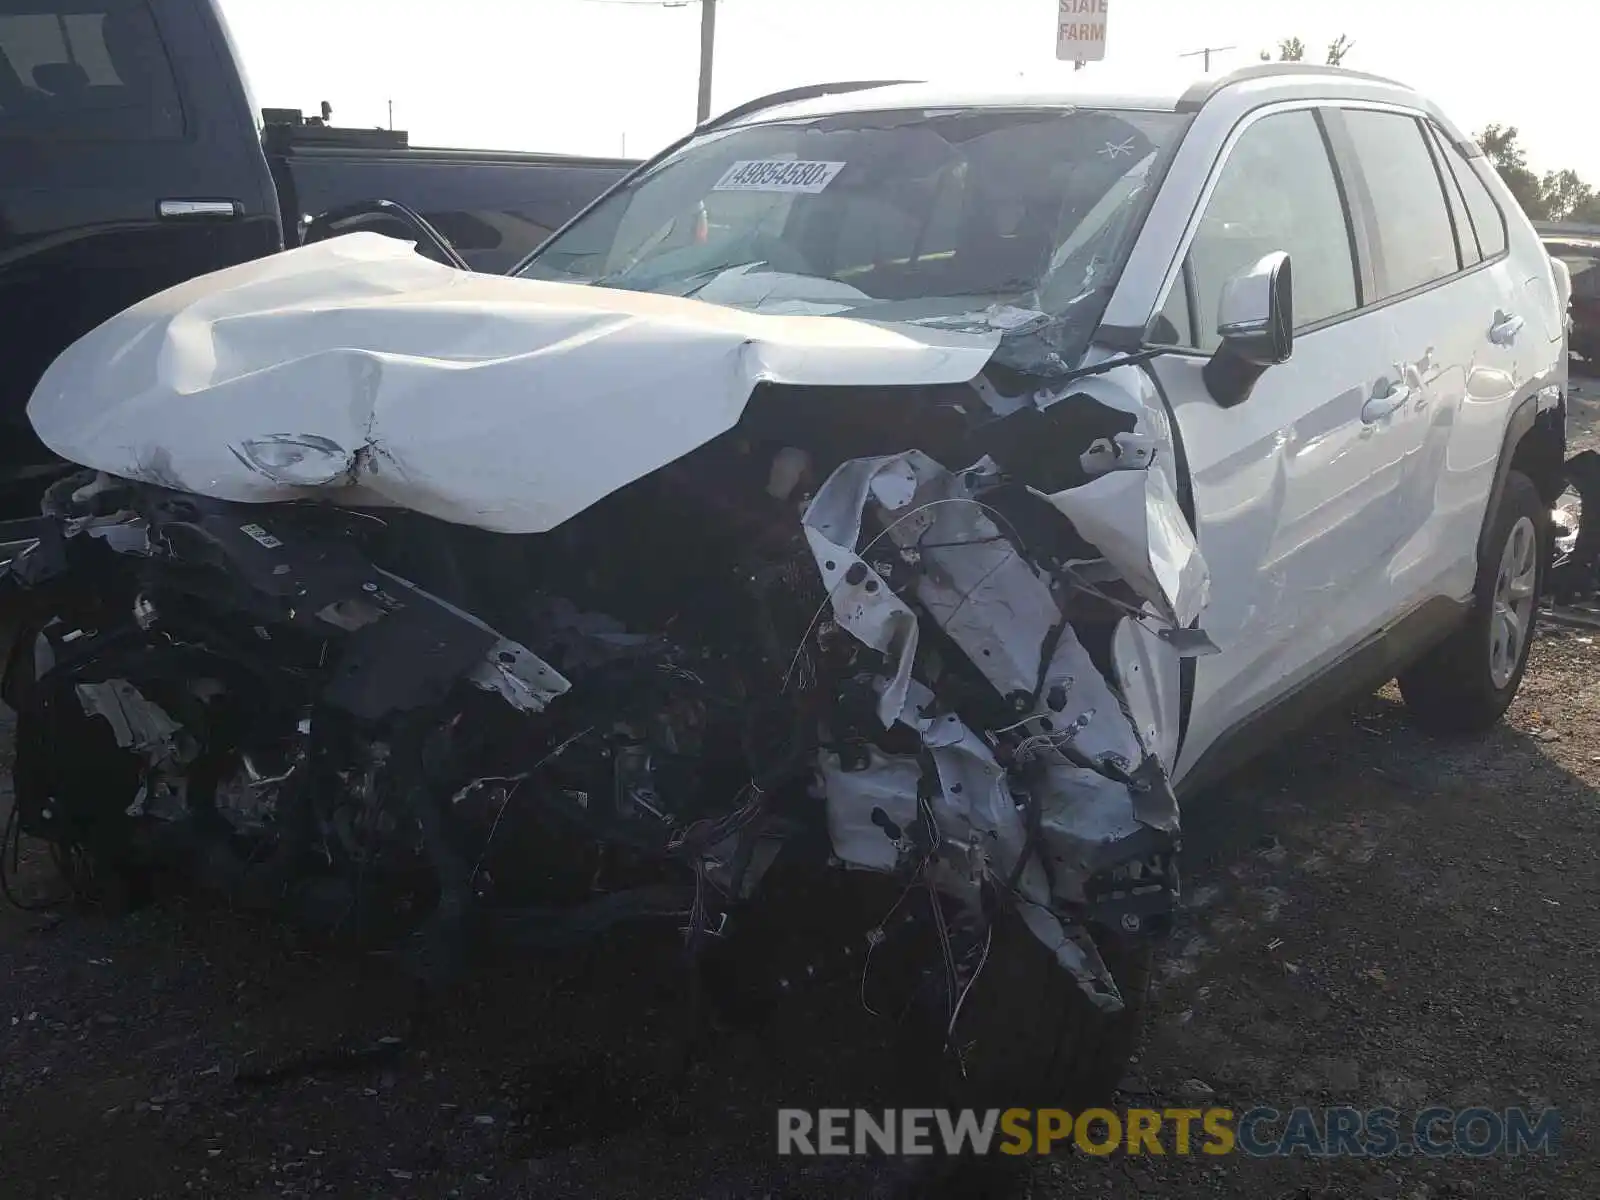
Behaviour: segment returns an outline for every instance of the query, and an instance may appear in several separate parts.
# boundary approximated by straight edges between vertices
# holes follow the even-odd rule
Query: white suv
[[[1547,512],[1561,486],[1566,375],[1562,286],[1528,222],[1479,150],[1426,100],[1392,81],[1321,67],[1261,66],[1164,98],[835,85],[768,98],[709,123],[613,188],[507,278],[461,274],[397,242],[356,233],[184,284],[122,313],[64,353],[28,408],[41,440],[98,478],[57,486],[63,537],[112,562],[88,592],[115,610],[94,619],[95,632],[128,624],[119,671],[81,680],[64,664],[95,661],[84,616],[40,627],[41,647],[14,659],[7,697],[20,709],[31,759],[70,742],[69,682],[90,723],[202,668],[156,669],[178,646],[225,658],[246,648],[283,694],[341,711],[370,785],[373,762],[471,729],[483,758],[433,767],[440,826],[472,821],[483,804],[456,803],[490,779],[533,779],[533,813],[587,837],[564,856],[584,881],[613,878],[583,856],[612,837],[683,871],[694,894],[691,933],[744,907],[776,852],[819,869],[788,914],[820,912],[822,879],[882,882],[937,949],[928,961],[941,1040],[989,1051],[987,1072],[969,1051],[966,1077],[1032,1077],[1056,1100],[1114,1082],[1135,1030],[1149,951],[1177,896],[1178,799],[1265,742],[1272,729],[1398,673],[1406,701],[1428,728],[1482,730],[1501,717],[1526,663],[1547,557]],[[63,840],[67,818],[93,825],[105,788],[16,785],[23,828]],[[494,831],[421,838],[449,891],[427,923],[435,946],[481,898],[457,849]],[[227,709],[226,690],[140,709],[168,743],[184,712]],[[872,901],[843,906],[870,951],[903,926]],[[474,687],[506,701],[509,741],[457,707]],[[20,557],[11,573],[35,585],[68,567],[40,552]],[[254,789],[237,838],[279,840]],[[275,711],[247,698],[236,722],[244,729]],[[144,776],[186,770],[172,755],[145,762]],[[543,868],[493,868],[495,879],[543,879]],[[351,802],[364,811],[385,795],[373,784]]]
[[[1549,254],[1480,149],[1427,100],[1402,84],[1345,69],[1279,64],[1249,68],[1169,97],[974,93],[916,85],[876,85],[786,104],[757,101],[668,153],[538,250],[520,274],[694,295],[767,312],[827,312],[959,329],[971,309],[1005,333],[996,362],[1025,374],[1058,364],[1099,372],[1094,399],[1147,419],[1211,579],[1202,625],[1219,653],[1189,659],[1162,693],[1173,783],[1186,792],[1262,745],[1271,730],[1400,672],[1407,705],[1430,730],[1467,732],[1493,724],[1509,705],[1524,669],[1545,561],[1546,511],[1558,493],[1565,446],[1565,312]],[[810,159],[821,183],[730,185],[700,169],[710,189],[650,204],[703,158],[714,165]],[[880,127],[878,185],[852,205],[845,138]],[[913,140],[986,115],[994,122],[938,162]],[[1079,130],[1032,146],[1008,121],[1079,125]],[[834,243],[826,270],[807,262],[823,221]],[[661,221],[677,200],[694,203],[693,221]],[[954,316],[922,312],[959,290]],[[1040,312],[1053,322],[1039,338],[1028,322]],[[1078,456],[1070,431],[1053,453]],[[938,274],[966,254],[980,262]]]

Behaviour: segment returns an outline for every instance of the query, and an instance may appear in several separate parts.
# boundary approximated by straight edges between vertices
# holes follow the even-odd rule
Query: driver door
[[[1380,628],[1392,609],[1387,577],[1399,491],[1373,401],[1399,386],[1394,339],[1383,313],[1361,310],[1371,286],[1319,113],[1313,108],[1277,108],[1246,120],[1225,145],[1175,279],[1150,331],[1152,341],[1172,346],[1152,366],[1172,405],[1191,473],[1199,545],[1211,571],[1210,602],[1201,622],[1222,653],[1198,659],[1190,720],[1175,775],[1182,777],[1221,736],[1262,713]],[[1226,280],[1277,249],[1289,253],[1296,334],[1291,360],[1268,369],[1242,404],[1224,408],[1209,395],[1201,369],[1221,340],[1215,332],[1219,294]]]

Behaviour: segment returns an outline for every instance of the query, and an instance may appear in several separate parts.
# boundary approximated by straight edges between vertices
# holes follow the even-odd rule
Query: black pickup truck
[[[357,203],[380,198],[421,217],[443,237],[421,251],[483,271],[504,271],[635,164],[626,160],[410,147],[403,131],[337,129],[293,110],[266,109],[259,121],[217,0],[8,0],[0,6],[0,510],[34,502],[40,477],[57,467],[33,435],[23,410],[34,385],[51,360],[72,341],[127,306],[177,282],[315,238],[360,226],[416,239],[415,228]]]

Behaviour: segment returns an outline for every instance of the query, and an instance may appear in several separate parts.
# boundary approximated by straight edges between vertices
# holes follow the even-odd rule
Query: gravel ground
[[[850,988],[834,989],[753,1031],[724,1037],[687,1079],[669,1081],[661,1049],[675,1022],[670,957],[650,943],[505,964],[472,977],[444,1022],[417,1029],[387,963],[304,951],[280,928],[176,899],[120,918],[89,912],[30,914],[0,906],[0,1193],[8,1199],[114,1197],[648,1197],[652,1200],[863,1195],[860,1164],[779,1160],[770,1153],[774,1109],[836,1100]],[[1560,1107],[1564,1132],[1556,1158],[1327,1161],[1064,1155],[1035,1166],[1028,1188],[1035,1199],[1156,1193],[1177,1197],[1591,1197],[1600,1183],[1600,1151],[1593,1130],[1600,1087],[1600,920],[1593,909],[1600,824],[1600,636],[1554,630],[1541,636],[1519,699],[1505,725],[1477,743],[1433,742],[1409,727],[1392,689],[1297,736],[1186,812],[1186,912],[1160,968],[1147,1038],[1121,1101],[1142,1106],[1269,1105]],[[30,848],[24,885],[42,895],[51,879]]]

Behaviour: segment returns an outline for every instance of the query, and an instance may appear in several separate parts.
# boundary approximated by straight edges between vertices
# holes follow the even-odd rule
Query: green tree
[[[1541,184],[1541,200],[1546,218],[1552,221],[1564,221],[1578,219],[1577,214],[1588,210],[1595,205],[1596,197],[1594,190],[1571,169],[1546,172]]]
[[[1297,37],[1291,37],[1280,40],[1277,50],[1277,61],[1300,62],[1304,60],[1307,47],[1303,40]],[[1329,65],[1341,65],[1344,58],[1354,44],[1347,35],[1341,34],[1328,45],[1324,61]],[[1271,51],[1263,50],[1260,54],[1261,61],[1274,61]]]
[[[1547,220],[1543,183],[1527,165],[1526,155],[1517,140],[1519,132],[1516,127],[1491,124],[1484,129],[1477,139],[1492,164],[1529,218],[1533,220]]]
[[[1325,54],[1325,61],[1328,65],[1341,66],[1346,55],[1353,47],[1354,43],[1345,34],[1341,34],[1330,43]]]

